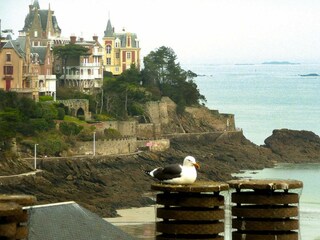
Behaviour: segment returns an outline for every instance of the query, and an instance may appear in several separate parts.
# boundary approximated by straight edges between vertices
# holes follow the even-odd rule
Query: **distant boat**
[[[306,77],[313,77],[320,76],[319,74],[315,73],[312,73],[308,74],[303,74],[299,76]]]

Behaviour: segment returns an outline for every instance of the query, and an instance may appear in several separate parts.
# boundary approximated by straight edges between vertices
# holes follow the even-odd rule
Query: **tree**
[[[182,69],[179,63],[177,63],[177,57],[173,50],[170,48],[162,46],[158,49],[149,53],[144,59],[144,64],[145,68],[142,72],[143,85],[150,91],[154,94],[159,98],[163,96],[168,96],[182,109],[187,105],[200,104],[200,101],[206,101],[204,96],[200,94],[196,84],[193,80],[193,78],[198,75],[190,71],[186,71]]]
[[[147,93],[141,85],[141,75],[137,68],[133,65],[131,65],[130,69],[128,69],[122,73],[119,77],[115,78],[107,78],[104,82],[103,88],[105,101],[105,108],[108,113],[118,118],[125,119],[130,115],[135,115],[140,114],[142,110],[138,105],[147,101],[148,97]]]
[[[83,46],[72,43],[70,43],[63,46],[57,46],[53,48],[53,52],[56,57],[57,55],[57,58],[62,60],[62,64],[64,69],[64,83],[66,80],[66,69],[68,61],[70,58],[74,58],[79,59],[80,56],[89,55],[88,52],[89,49],[84,47]]]

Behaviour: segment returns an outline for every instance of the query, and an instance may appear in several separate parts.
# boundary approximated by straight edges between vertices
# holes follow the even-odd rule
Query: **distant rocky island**
[[[296,65],[301,63],[294,63],[287,61],[271,61],[269,62],[263,62],[262,64],[278,65]]]
[[[320,76],[319,74],[315,73],[311,73],[307,74],[302,74],[299,76],[306,77],[315,77]]]

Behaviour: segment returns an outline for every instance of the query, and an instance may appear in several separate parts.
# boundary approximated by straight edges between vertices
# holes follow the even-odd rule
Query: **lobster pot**
[[[302,181],[290,180],[235,180],[228,182],[231,189],[235,189],[231,197],[232,207],[231,211],[232,217],[232,226],[233,230],[232,235],[233,240],[299,240],[299,194],[293,189],[301,189],[303,185]]]
[[[224,219],[225,215],[224,210],[224,197],[220,193],[221,191],[228,190],[228,184],[215,182],[199,182],[189,185],[152,184],[151,189],[153,190],[160,191],[155,198],[158,205],[156,215],[159,220],[156,222],[157,240],[168,239],[224,239],[223,235],[224,229]]]
[[[28,237],[28,225],[27,227],[28,219],[28,211],[23,209],[23,206],[28,206],[36,204],[36,198],[32,196],[26,195],[0,195],[0,239],[14,240],[18,239],[22,239],[26,240]]]

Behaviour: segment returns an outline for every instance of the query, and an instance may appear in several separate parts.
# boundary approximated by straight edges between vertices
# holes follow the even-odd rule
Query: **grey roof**
[[[39,60],[40,64],[44,64],[45,63],[45,59],[47,51],[47,46],[39,46],[35,47],[31,47],[31,53],[38,53],[39,57]]]
[[[108,19],[106,30],[104,32],[104,37],[113,37],[113,27],[112,27],[110,19]]]
[[[34,0],[33,7],[36,8],[40,9],[40,6],[38,0]]]
[[[42,30],[44,31],[46,30],[48,17],[49,10],[38,10],[38,15],[40,22]],[[35,13],[34,9],[33,11],[29,12],[26,17],[25,20],[25,24],[22,31],[27,32],[31,27],[34,19]],[[57,21],[56,16],[52,15],[52,21],[53,27],[55,32],[61,32],[61,30],[59,26]]]
[[[29,233],[28,240],[73,240],[75,239],[80,240],[124,240],[130,240],[134,238],[101,218],[97,215],[82,207],[74,202],[68,202],[66,203],[56,204],[28,207],[29,217]]]
[[[17,40],[11,40],[6,43],[3,47],[3,49],[14,49],[20,57],[24,57],[25,55],[24,49],[25,47],[25,40],[24,42],[22,41],[18,41],[22,39],[18,38]]]
[[[126,36],[127,33],[115,33],[114,36],[116,39],[119,38],[121,42],[121,47],[126,47],[126,38],[127,34]],[[137,47],[136,40],[138,39],[136,34],[134,33],[130,33],[131,37],[132,48],[133,46],[134,48]]]

